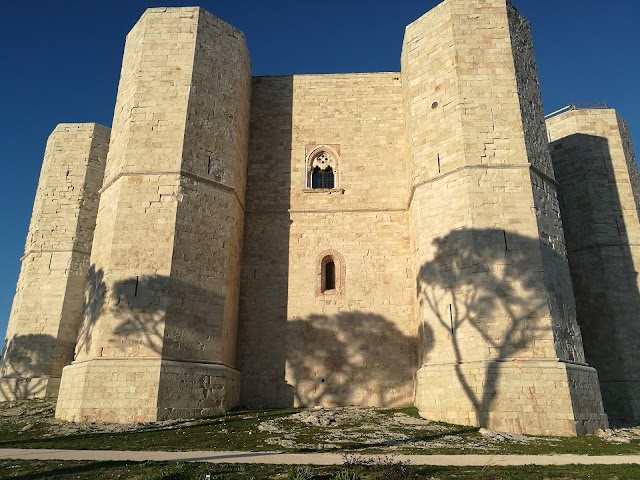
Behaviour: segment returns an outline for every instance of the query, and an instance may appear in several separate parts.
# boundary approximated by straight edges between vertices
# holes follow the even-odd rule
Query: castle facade
[[[508,0],[446,0],[406,28],[399,73],[253,77],[243,33],[199,8],[155,8],[147,10],[127,37],[112,129],[93,124],[60,124],[49,137],[2,359],[0,393],[4,399],[58,396],[56,417],[75,422],[139,422],[212,415],[239,405],[252,408],[357,405],[395,407],[416,405],[424,418],[518,433],[565,435],[593,434],[611,420],[640,420],[640,298],[637,274],[640,264],[640,179],[627,126],[612,108],[568,108],[545,120],[529,24]]]

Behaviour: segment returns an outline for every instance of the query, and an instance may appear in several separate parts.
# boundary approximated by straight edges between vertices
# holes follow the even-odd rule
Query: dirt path
[[[382,461],[405,462],[414,465],[453,466],[475,466],[568,465],[575,464],[590,465],[640,464],[640,455],[628,456],[591,456],[569,455],[546,456],[524,455],[396,455],[392,456],[372,455],[350,455],[346,457],[340,454],[321,453],[299,454],[263,452],[251,452],[227,451],[215,452],[209,451],[171,452],[83,450],[11,449],[0,449],[0,459],[47,460],[121,461],[156,461],[230,463],[341,465],[347,460],[367,459]]]

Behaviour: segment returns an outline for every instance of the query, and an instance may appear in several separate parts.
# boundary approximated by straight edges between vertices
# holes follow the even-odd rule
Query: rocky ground
[[[451,426],[414,417],[401,412],[390,413],[390,411],[372,408],[345,407],[329,409],[322,408],[305,410],[287,417],[262,422],[258,429],[276,434],[266,442],[288,449],[305,450],[336,450],[356,444],[365,444],[371,446],[383,446],[392,451],[410,446],[417,449],[426,448],[440,448],[454,445],[471,450],[479,448],[484,449],[490,448],[495,441],[504,441],[506,437],[475,436],[473,440],[463,439],[458,435],[459,431]],[[535,437],[510,436],[509,441],[527,443]]]
[[[262,438],[253,447],[291,451],[329,451],[371,449],[382,449],[387,452],[445,450],[450,449],[470,453],[504,451],[508,444],[521,449],[526,445],[551,448],[561,443],[564,439],[510,434],[432,422],[417,417],[414,410],[392,410],[358,407],[315,408],[274,416],[264,412],[241,412],[237,417],[248,424],[244,434]],[[232,421],[224,416],[208,419],[123,425],[117,424],[76,424],[59,421],[54,418],[55,402],[49,399],[0,403],[0,422],[12,426],[12,430],[20,436],[36,435],[40,438],[97,434],[174,430],[178,432],[188,431],[190,427],[211,428],[212,435],[227,435],[226,422]],[[600,431],[598,437],[610,444],[624,444],[640,440],[640,427],[628,427]],[[228,435],[238,435],[233,430]]]
[[[20,430],[25,432],[36,426],[39,421],[46,420],[50,427],[50,432],[43,435],[44,437],[91,433],[115,433],[134,432],[151,427],[155,429],[162,428],[170,429],[179,426],[188,426],[197,422],[180,420],[150,423],[118,424],[98,424],[94,423],[78,424],[60,421],[54,418],[55,410],[55,399],[38,399],[36,400],[8,402],[0,402],[0,419],[20,419],[28,422]]]

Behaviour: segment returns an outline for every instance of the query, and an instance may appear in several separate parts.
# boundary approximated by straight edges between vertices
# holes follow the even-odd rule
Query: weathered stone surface
[[[640,299],[638,277],[640,266],[640,225],[639,221],[640,195],[640,184],[637,165],[626,124],[613,109],[569,111],[547,120],[555,169],[562,193],[562,212],[567,238],[568,254],[577,305],[578,318],[583,334],[586,360],[598,370],[605,411],[615,421],[640,421]]]
[[[53,131],[47,143],[17,288],[7,332],[0,370],[0,401],[16,398],[33,398],[57,395],[63,367],[71,362],[81,319],[85,285],[98,207],[98,200],[108,149],[110,129],[94,124],[60,124]]]
[[[505,0],[478,1],[448,0],[406,28],[402,62],[409,153],[413,163],[411,214],[413,226],[419,303],[418,320],[421,330],[421,367],[417,373],[416,404],[424,417],[506,431],[566,435],[596,432],[605,422],[595,370],[584,365],[579,376],[573,375],[574,364],[585,364],[577,322],[553,173],[548,149],[530,32],[525,19]]]
[[[254,79],[252,102],[247,204],[238,350],[238,365],[243,374],[241,404],[249,406],[321,406],[346,405],[405,406],[413,402],[413,378],[416,368],[414,312],[415,289],[410,260],[410,235],[408,229],[404,124],[400,75],[395,73],[351,75],[312,75]],[[306,188],[306,157],[323,144],[335,153],[337,180],[334,191],[319,191]],[[330,254],[344,270],[334,290],[321,292],[321,259]]]
[[[56,416],[67,420],[125,422],[208,415],[229,409],[238,402],[239,374],[234,368],[250,100],[250,63],[242,33],[198,8],[148,9],[127,38],[109,155],[90,266],[96,274],[87,295],[92,298],[86,310],[73,364],[64,371]]]
[[[587,331],[587,361],[605,370],[605,401],[611,406],[631,397],[615,388],[632,389],[637,361],[634,311],[638,311],[634,248],[640,239],[640,181],[627,128],[613,113],[603,138],[616,138],[614,175],[583,167],[575,156],[562,161],[561,177],[593,185],[586,197],[575,194],[567,248],[560,214],[561,202],[548,143],[529,24],[508,0],[447,0],[406,28],[401,73],[253,77],[242,33],[198,8],[150,8],[128,35],[90,263],[83,318],[73,363],[64,369],[56,416],[78,422],[129,422],[194,417],[225,411],[238,403],[251,407],[407,406],[415,403],[424,417],[514,433],[569,435],[592,433],[607,427],[596,370],[586,363],[578,320]],[[617,343],[598,350],[604,327],[591,328],[584,320],[589,294],[616,316]],[[581,269],[609,278],[593,290],[579,278]],[[66,259],[33,253],[34,272]],[[552,121],[552,136],[578,127],[563,116]],[[586,240],[600,254],[582,259],[576,252]],[[13,336],[30,331],[28,321],[12,322]],[[619,409],[623,417],[636,415],[634,406]],[[588,203],[603,200],[600,211]]]

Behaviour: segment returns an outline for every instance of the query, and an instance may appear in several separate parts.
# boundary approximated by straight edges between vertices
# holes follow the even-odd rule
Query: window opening
[[[325,290],[335,290],[335,264],[333,261],[329,261],[326,265],[325,270]]]
[[[326,295],[331,296],[344,294],[345,268],[344,257],[338,252],[334,250],[324,250],[317,258],[316,269],[316,279],[315,288],[316,296]]]
[[[317,190],[332,190],[336,189],[339,183],[338,172],[338,153],[332,148],[326,145],[317,147],[306,157],[306,188]]]
[[[334,174],[332,168],[328,167],[323,170],[319,169],[321,168],[317,166],[313,169],[312,176],[312,189],[330,189],[334,188]]]
[[[452,304],[449,304],[449,308],[450,322],[451,333],[454,333],[454,325],[452,308]]]

